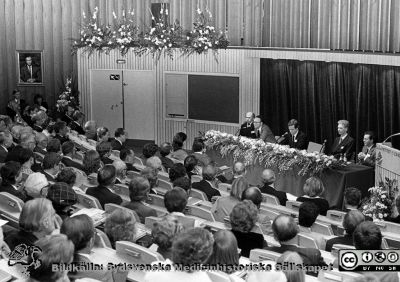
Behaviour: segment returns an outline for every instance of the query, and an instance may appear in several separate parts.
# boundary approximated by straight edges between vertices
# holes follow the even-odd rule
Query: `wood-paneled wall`
[[[0,99],[5,102],[9,97],[12,89],[16,88],[16,57],[15,50],[44,50],[44,86],[28,87],[20,87],[27,100],[31,102],[33,93],[42,93],[52,105],[63,86],[66,76],[77,75],[77,59],[70,55],[71,38],[79,38],[79,28],[83,20],[82,11],[89,15],[97,6],[99,10],[98,17],[102,23],[111,23],[113,11],[120,16],[123,10],[135,10],[137,25],[143,29],[151,23],[150,7],[152,3],[169,3],[171,20],[177,19],[185,29],[190,29],[196,16],[196,9],[209,10],[212,14],[212,24],[222,30],[227,29],[232,46],[251,46],[364,50],[374,50],[388,52],[400,52],[400,1],[396,0],[0,0]],[[1,103],[0,112],[4,111],[5,103]]]

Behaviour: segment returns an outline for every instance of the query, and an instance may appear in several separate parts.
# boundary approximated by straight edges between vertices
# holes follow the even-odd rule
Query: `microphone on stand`
[[[327,140],[326,138],[323,142],[322,147],[321,145],[320,153],[323,153],[326,145]]]
[[[286,132],[278,138],[277,142],[278,144],[283,141],[283,140],[286,136],[287,135],[290,133]]]
[[[391,135],[385,139],[382,143],[384,143],[389,139],[395,136],[399,136],[400,135],[400,131],[399,133],[396,133]]]

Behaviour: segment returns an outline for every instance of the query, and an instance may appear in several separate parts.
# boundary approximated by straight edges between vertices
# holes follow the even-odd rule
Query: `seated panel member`
[[[240,130],[239,135],[242,136],[250,138],[254,138],[252,136],[254,132],[254,125],[253,120],[254,122],[255,114],[252,112],[247,112],[246,115],[246,120],[241,126]]]
[[[291,119],[288,123],[289,134],[285,133],[283,140],[279,143],[283,145],[288,145],[292,148],[295,148],[299,150],[307,150],[309,141],[307,135],[303,132],[299,130],[299,124],[297,120],[295,119]]]
[[[375,134],[371,131],[365,131],[363,141],[364,145],[361,152],[358,155],[358,162],[363,165],[372,166],[370,167],[375,167],[376,151],[375,152],[376,147],[375,142]]]
[[[331,151],[331,155],[332,155],[339,159],[342,156],[346,157],[347,161],[353,159],[353,156],[355,149],[354,147],[355,145],[354,139],[348,135],[349,122],[346,120],[339,120],[338,123],[338,127],[337,129],[340,136],[335,139],[332,146]]]
[[[264,142],[275,143],[276,143],[276,140],[274,135],[269,126],[265,124],[262,120],[260,116],[257,116],[254,120],[254,132],[255,130],[253,137],[254,138],[263,140]]]

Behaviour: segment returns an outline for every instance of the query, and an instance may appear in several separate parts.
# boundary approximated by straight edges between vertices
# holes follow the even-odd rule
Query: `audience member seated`
[[[157,187],[158,177],[158,171],[154,169],[149,167],[145,167],[140,173],[142,177],[143,177],[148,180],[148,181],[150,185],[150,191],[149,193],[153,194],[157,194],[157,193],[153,188]]]
[[[94,245],[95,235],[95,230],[92,219],[86,214],[82,214],[73,217],[67,218],[63,221],[60,232],[68,237],[68,239],[72,241],[75,247],[73,262],[75,265],[79,265],[82,263],[86,264],[91,263],[90,258],[91,251]],[[112,271],[107,270],[85,271],[82,268],[82,271],[75,271],[67,273],[69,277],[73,282],[76,279],[85,278],[89,278],[110,282],[114,281]]]
[[[132,149],[126,148],[122,148],[120,152],[120,159],[126,163],[128,172],[129,171],[139,171],[138,169],[133,166],[134,162],[134,153]]]
[[[47,111],[49,107],[48,108],[48,103],[45,101],[44,100],[42,95],[38,94],[37,93],[34,97],[33,104],[34,102],[34,106],[38,106],[40,109],[41,110],[45,111],[45,112]]]
[[[56,177],[60,170],[61,156],[56,153],[50,152],[45,155],[45,156],[42,163],[43,172],[46,177],[48,181],[55,182]]]
[[[183,188],[177,187],[171,190],[167,191],[167,192],[164,196],[164,203],[165,207],[170,214],[176,216],[183,217],[185,216],[183,212],[185,209],[187,204],[188,196],[186,192]]]
[[[33,127],[33,130],[40,133],[45,129],[44,126],[45,125],[47,120],[47,116],[45,112],[43,111],[38,111],[37,113],[32,116],[32,122],[34,123],[32,127]]]
[[[62,144],[67,141],[69,140],[67,136],[68,130],[68,128],[66,122],[62,121],[58,121],[60,122],[56,122],[54,128],[56,134],[54,138],[58,139],[60,142]]]
[[[248,257],[252,249],[261,248],[267,247],[267,243],[264,239],[263,235],[257,233],[251,232],[255,225],[257,221],[258,216],[258,212],[257,208],[250,200],[244,200],[238,203],[233,209],[230,215],[230,221],[232,229],[232,232],[236,237],[239,249],[241,249],[241,256]]]
[[[333,238],[327,241],[325,250],[329,252],[331,252],[333,244],[341,244],[353,246],[353,235],[354,231],[359,224],[364,221],[365,221],[365,217],[364,216],[360,211],[356,210],[351,210],[344,216],[343,220],[343,224],[342,222],[345,232],[344,236],[341,236]]]
[[[312,202],[304,202],[300,205],[299,212],[299,231],[312,238],[315,240],[319,248],[319,249],[324,250],[325,248],[325,240],[323,235],[311,231],[311,228],[315,222],[319,214],[319,209],[317,205],[316,207],[316,204]]]
[[[110,142],[101,142],[96,145],[96,151],[99,153],[100,157],[101,160],[104,165],[113,163],[113,161],[110,157],[112,148]]]
[[[146,163],[147,159],[152,157],[156,155],[159,150],[158,146],[156,144],[152,143],[148,143],[144,145],[142,149],[142,159],[144,164]]]
[[[60,223],[57,218],[56,214],[51,202],[47,199],[43,198],[36,198],[25,203],[22,209],[19,220],[19,230],[13,231],[8,234],[5,240],[12,251],[18,244],[25,244],[29,246],[34,246],[37,240],[51,234],[54,230],[59,228]]]
[[[175,163],[171,169],[170,167],[169,174],[169,178],[171,183],[177,179],[181,177],[183,177],[187,176],[185,166],[184,168],[183,164],[177,163],[176,164]]]
[[[83,122],[84,118],[84,114],[81,112],[77,110],[73,113],[72,117],[73,121],[69,123],[69,125],[70,129],[77,132],[78,134],[83,135],[85,134],[85,132],[81,125]]]
[[[297,252],[302,258],[305,265],[320,266],[327,266],[322,257],[321,253],[318,249],[310,248],[306,248],[298,247],[297,236],[299,232],[299,228],[292,216],[282,215],[278,215],[274,220],[272,225],[272,229],[274,234],[274,238],[280,243],[281,247],[269,247],[265,249],[275,252],[282,253],[288,251]],[[319,272],[309,272],[306,274],[317,276]]]
[[[34,152],[36,152],[40,154],[45,155],[47,152],[46,148],[48,144],[48,137],[43,133],[37,133],[35,137],[36,145],[35,149],[34,147]]]
[[[145,201],[147,200],[150,190],[150,186],[149,182],[146,178],[142,177],[135,177],[129,185],[129,189],[130,197],[131,202],[123,204],[123,206],[128,208],[136,212],[140,219],[140,223],[145,223],[145,218],[149,216],[157,216],[156,211],[148,205]]]
[[[102,165],[99,153],[96,151],[94,150],[90,150],[86,152],[86,153],[83,160],[83,171],[88,175],[95,173],[97,174],[98,170],[102,167]]]
[[[67,124],[68,124],[73,120],[72,117],[73,114],[75,110],[75,106],[72,104],[68,104],[67,107],[66,111],[61,112],[58,114],[57,115],[59,116],[56,116],[56,122],[63,121]]]
[[[280,205],[281,205],[285,206],[288,199],[286,193],[282,191],[276,190],[274,186],[274,182],[276,181],[276,177],[274,171],[270,169],[265,169],[262,173],[262,179],[263,185],[260,189],[262,193],[271,195],[277,197],[279,201]]]
[[[33,153],[33,151],[36,146],[35,135],[31,132],[27,132],[22,134],[21,133],[20,141],[20,145],[24,148],[31,150]]]
[[[208,201],[212,202],[211,201],[212,197],[217,196],[221,196],[220,192],[216,189],[213,186],[213,182],[215,178],[216,174],[216,170],[214,166],[212,165],[207,165],[207,166],[203,168],[202,174],[203,178],[200,182],[197,182],[192,184],[192,188],[199,190],[203,192],[207,195]]]
[[[24,190],[26,193],[26,200],[30,200],[36,198],[45,197],[47,193],[47,189],[49,186],[48,180],[44,174],[37,172],[38,173],[33,173],[28,176],[24,184]]]
[[[52,153],[56,153],[60,155],[61,155],[62,151],[61,147],[61,143],[59,139],[58,139],[53,138],[49,140],[46,149],[47,153],[54,152]]]
[[[163,170],[162,163],[159,157],[155,156],[152,156],[146,160],[146,166],[150,167],[160,172]]]
[[[67,183],[61,182],[57,182],[49,187],[47,193],[47,197],[52,203],[53,207],[57,213],[63,220],[71,215],[73,211],[72,206],[77,203],[77,197],[76,193]]]
[[[63,168],[58,174],[56,178],[56,182],[62,182],[66,183],[71,189],[76,184],[77,176],[77,175],[73,169],[69,167],[65,167],[67,168]],[[79,189],[78,187],[77,189]]]
[[[305,282],[306,280],[305,271],[300,268],[301,269],[292,268],[288,267],[284,268],[282,267],[286,265],[303,265],[303,260],[299,254],[295,252],[289,251],[287,251],[282,254],[277,260],[277,267],[278,265],[282,266],[281,268],[287,279],[287,282]]]
[[[32,151],[28,149],[22,148],[21,149],[19,152],[19,161],[18,161],[21,165],[21,173],[27,175],[34,173],[32,169],[31,169],[34,164],[34,155]]]
[[[183,281],[211,282],[211,280],[205,271],[188,270],[195,265],[201,266],[202,264],[206,263],[212,252],[214,240],[212,234],[208,231],[202,228],[193,228],[178,234],[176,239],[173,241],[172,250],[172,257],[173,263],[179,264],[187,268],[187,271],[181,271],[177,270],[164,272],[158,271],[147,272],[144,278],[144,282],[163,281]],[[166,263],[171,263],[168,259]]]
[[[184,161],[184,166],[186,170],[186,172],[189,178],[190,178],[194,175],[201,175],[202,173],[202,168],[198,165],[198,161],[195,156],[191,155],[190,155],[186,157]]]
[[[190,199],[190,193],[192,185],[191,180],[187,177],[181,177],[177,179],[172,183],[173,185],[173,187],[179,187],[183,189],[189,197]]]
[[[362,198],[361,192],[360,190],[354,187],[349,187],[345,189],[344,194],[344,211],[347,212],[353,210],[358,210],[359,207],[361,202],[361,196]]]
[[[4,163],[7,157],[8,152],[13,143],[13,139],[11,134],[7,131],[3,131],[5,132],[0,132],[0,163]]]
[[[174,162],[170,159],[170,155],[172,148],[171,144],[167,142],[163,142],[165,143],[162,143],[159,149],[160,151],[160,157],[162,164],[166,171],[168,171],[174,164]]]
[[[56,134],[55,133],[54,126],[55,128],[55,123],[53,122],[49,122],[49,123],[46,128],[41,132],[43,133],[49,138],[54,138]]]
[[[219,197],[215,202],[211,210],[213,213],[216,220],[220,222],[224,222],[224,219],[229,216],[234,206],[241,201],[243,191],[245,191],[249,186],[247,182],[244,177],[236,178],[232,184],[232,188],[229,196]]]
[[[112,141],[111,143],[113,151],[114,150],[122,151],[120,150],[125,147],[125,144],[124,144],[127,138],[127,132],[122,128],[117,128],[114,135],[115,137]]]
[[[85,123],[84,128],[86,138],[89,139],[97,141],[97,126],[95,121],[91,120]]]
[[[319,214],[326,216],[327,210],[329,210],[329,203],[326,199],[319,197],[324,193],[325,189],[324,186],[322,182],[319,178],[313,177],[309,177],[306,181],[303,188],[303,192],[306,194],[296,199],[300,202],[310,201],[315,203],[319,208]]]
[[[172,215],[166,215],[160,220],[155,222],[153,226],[152,231],[153,243],[157,245],[157,252],[162,255],[164,259],[172,260],[172,246],[173,242],[179,233],[181,233],[184,229],[182,225],[176,217]]]
[[[98,143],[107,142],[109,142],[110,136],[110,134],[108,128],[104,127],[101,127],[97,128],[97,139]]]
[[[395,204],[398,215],[397,217],[391,217],[386,219],[386,220],[391,222],[400,224],[400,195],[398,196],[397,196],[395,200]]]
[[[211,160],[207,154],[205,152],[205,148],[204,144],[201,140],[197,139],[195,139],[192,146],[193,154],[198,161],[199,165],[202,167],[206,166],[206,165],[210,164]]]
[[[111,164],[115,167],[116,171],[116,179],[115,184],[126,184],[126,176],[127,168],[126,163],[121,160],[113,160],[115,161]]]
[[[118,241],[129,241],[135,243],[137,239],[136,230],[136,222],[135,212],[133,211],[122,209],[115,209],[111,214],[107,216],[104,228],[104,230],[110,240],[112,247],[115,248],[115,243]]]
[[[187,135],[181,131],[174,136],[172,144],[173,151],[171,154],[171,158],[181,161],[184,161],[187,156],[188,156],[187,152],[183,149],[183,144],[186,140],[187,139]]]
[[[62,144],[62,150],[63,156],[61,162],[67,167],[73,167],[83,171],[83,166],[79,163],[78,162],[73,160],[73,157],[76,153],[76,149],[74,143],[71,141],[67,141]]]
[[[0,192],[6,192],[18,197],[24,201],[26,200],[26,196],[24,192],[19,189],[16,185],[21,179],[21,172],[20,174],[21,167],[19,163],[14,161],[10,161],[6,163],[0,168],[0,174],[2,181],[1,180]]]
[[[74,249],[74,245],[64,234],[58,234],[39,239],[34,245],[42,251],[31,254],[33,255],[28,257],[28,261],[29,265],[27,269],[29,276],[28,281],[32,282],[41,281],[69,281],[67,276],[68,270],[58,271],[54,271],[54,265],[67,265],[71,263],[73,259]],[[37,267],[33,261],[33,258],[40,261],[40,265]]]
[[[111,203],[119,205],[123,202],[120,196],[112,192],[111,188],[115,185],[116,171],[113,165],[106,165],[99,170],[97,176],[97,180],[99,185],[96,187],[90,187],[86,190],[86,194],[96,197],[99,201],[103,209],[106,203]]]

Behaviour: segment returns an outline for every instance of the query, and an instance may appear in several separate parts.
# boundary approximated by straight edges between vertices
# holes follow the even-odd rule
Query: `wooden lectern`
[[[379,185],[379,182],[384,181],[386,177],[390,179],[396,179],[398,184],[400,181],[400,150],[396,149],[381,143],[377,143],[376,150],[376,156],[375,179],[375,185]]]

